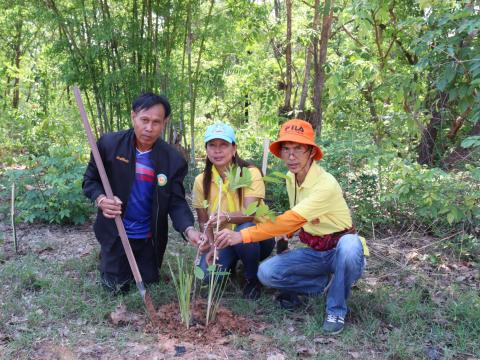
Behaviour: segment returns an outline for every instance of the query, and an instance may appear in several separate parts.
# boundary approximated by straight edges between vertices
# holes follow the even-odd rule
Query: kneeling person
[[[196,209],[201,230],[206,230],[207,237],[213,243],[213,230],[216,226],[216,218],[218,207],[220,207],[219,227],[238,231],[255,225],[258,220],[254,215],[245,216],[240,209],[248,207],[252,203],[261,203],[265,196],[265,187],[260,170],[251,164],[241,159],[237,151],[234,129],[226,123],[216,123],[208,127],[204,137],[204,141],[207,153],[204,171],[196,177],[194,184],[192,205]],[[274,246],[274,238],[259,243],[239,244],[222,249],[219,253],[218,263],[225,271],[232,271],[239,259],[243,262],[245,270],[246,284],[243,290],[244,298],[256,300],[260,295],[260,284],[257,278],[257,274],[259,263],[270,255]],[[242,173],[248,171],[253,183],[248,187],[230,191],[226,173],[233,165],[241,168]],[[206,272],[208,254],[203,254],[200,265]],[[221,203],[219,204],[219,194],[218,181],[220,177],[223,184],[222,188]],[[209,229],[205,229],[206,223],[210,224]],[[207,207],[203,206],[207,200]]]
[[[352,284],[361,276],[364,265],[364,255],[368,250],[357,234],[353,226],[350,212],[342,194],[342,190],[335,178],[314,162],[324,157],[321,149],[314,141],[314,133],[310,123],[297,119],[288,121],[281,127],[279,139],[270,145],[270,151],[276,156],[282,159],[288,169],[286,184],[291,209],[278,217],[274,222],[259,224],[236,233],[225,229],[218,234],[216,242],[219,247],[230,246],[240,243],[249,243],[287,234],[291,234],[300,229],[299,239],[309,247],[288,251],[267,260],[259,266],[258,279],[265,285],[282,291],[278,298],[280,304],[287,308],[291,308],[299,304],[297,294],[307,294],[312,295],[321,294],[327,285],[329,276],[334,275],[327,294],[326,315],[323,327],[325,332],[335,334],[343,330],[347,307],[346,303]]]
[[[185,199],[183,180],[187,172],[187,163],[176,150],[159,138],[170,116],[170,104],[165,97],[150,93],[141,95],[133,102],[131,116],[133,128],[129,130],[106,134],[99,139],[97,143],[115,199],[107,199],[95,161],[91,158],[84,175],[83,188],[85,195],[97,204],[98,212],[94,228],[95,234],[101,246],[101,256],[100,271],[103,286],[114,293],[128,291],[130,281],[134,279],[114,221],[115,216],[121,216],[143,280],[147,284],[157,282],[168,238],[168,222],[167,215],[170,215],[174,228],[184,234],[193,243],[200,243],[200,233],[193,228],[194,220],[193,215]]]

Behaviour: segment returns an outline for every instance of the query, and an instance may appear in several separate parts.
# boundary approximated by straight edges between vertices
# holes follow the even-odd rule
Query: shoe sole
[[[345,328],[342,328],[339,330],[331,332],[324,330],[323,329],[324,334],[329,335],[337,335],[341,333],[344,329]]]

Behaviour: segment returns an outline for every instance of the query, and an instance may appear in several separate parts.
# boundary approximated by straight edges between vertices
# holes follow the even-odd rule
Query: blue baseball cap
[[[226,141],[230,143],[235,143],[235,134],[233,129],[230,125],[223,123],[218,123],[208,126],[205,134],[204,139],[205,144],[214,139],[221,139]]]

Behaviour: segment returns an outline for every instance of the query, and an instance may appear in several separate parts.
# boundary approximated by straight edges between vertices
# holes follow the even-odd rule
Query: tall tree
[[[328,41],[330,37],[331,28],[333,20],[334,0],[325,0],[323,10],[322,31],[321,29],[320,43],[316,40],[314,43],[314,78],[313,101],[315,111],[312,118],[312,124],[315,129],[318,136],[322,135],[321,134],[323,117],[322,98],[325,81],[325,67],[327,56]]]
[[[292,0],[285,0],[286,14],[286,43],[285,60],[286,64],[285,89],[285,95],[283,107],[282,112],[287,113],[291,111],[292,80],[292,16]]]

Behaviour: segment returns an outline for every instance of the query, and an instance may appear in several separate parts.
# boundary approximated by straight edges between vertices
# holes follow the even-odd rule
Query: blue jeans
[[[346,302],[348,298],[352,284],[361,276],[364,266],[364,258],[362,244],[357,234],[346,234],[340,238],[336,248],[326,251],[319,251],[309,248],[302,248],[289,251],[276,256],[262,263],[259,268],[258,278],[265,286],[291,292],[314,295],[322,293],[328,282],[329,274],[333,274],[333,279],[326,298],[327,314],[345,317],[347,310]]]
[[[241,260],[244,265],[245,271],[245,278],[250,281],[257,280],[257,274],[260,261],[266,259],[271,253],[275,244],[274,238],[259,242],[236,245],[227,247],[223,249],[219,250],[217,264],[226,271],[231,271],[235,266],[238,260]],[[236,226],[235,231],[239,232],[241,230],[256,225],[252,222],[247,222]],[[200,266],[206,275],[207,273],[206,254],[201,257]]]

